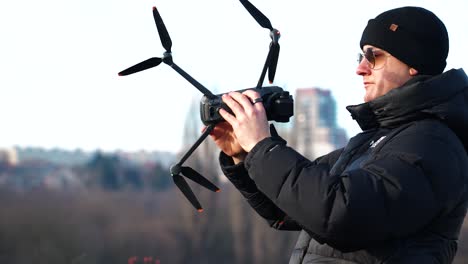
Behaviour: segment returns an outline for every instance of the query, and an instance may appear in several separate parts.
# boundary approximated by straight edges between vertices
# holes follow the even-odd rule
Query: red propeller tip
[[[221,191],[222,190],[218,189],[214,192],[218,193],[221,192]]]
[[[200,213],[203,212],[203,209],[198,209],[196,210]]]
[[[273,84],[273,82],[271,81],[269,81],[269,84]]]

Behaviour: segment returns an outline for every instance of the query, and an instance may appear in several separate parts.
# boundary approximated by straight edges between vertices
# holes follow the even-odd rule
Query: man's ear
[[[414,76],[418,74],[418,71],[416,69],[412,68],[409,69],[409,74],[412,76]]]

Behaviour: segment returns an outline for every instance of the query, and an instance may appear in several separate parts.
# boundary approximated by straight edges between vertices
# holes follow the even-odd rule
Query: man
[[[256,103],[259,94],[251,90],[243,93],[233,92],[223,96],[223,101],[233,110],[234,116],[221,109],[220,113],[227,122],[218,124],[211,136],[222,151],[220,161],[223,172],[244,196],[252,207],[275,228],[283,230],[302,230],[289,263],[452,263],[457,250],[457,240],[466,213],[468,197],[468,78],[462,69],[444,72],[448,50],[448,35],[444,24],[430,11],[417,7],[403,7],[387,11],[370,20],[362,35],[360,43],[362,51],[356,73],[362,77],[365,90],[364,103],[346,107],[364,131],[351,139],[345,148],[336,150],[314,161],[309,161],[287,145],[274,131],[270,132],[263,104]]]

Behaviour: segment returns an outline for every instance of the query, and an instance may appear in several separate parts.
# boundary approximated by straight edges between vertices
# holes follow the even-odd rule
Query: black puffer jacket
[[[368,103],[347,107],[364,131],[352,138],[344,149],[337,150],[314,161],[309,161],[291,148],[279,137],[267,138],[257,144],[248,155],[244,163],[233,165],[232,159],[221,153],[220,158],[221,166],[225,174],[247,199],[251,206],[275,228],[285,230],[302,230],[289,263],[451,263],[456,253],[458,236],[467,210],[468,192],[468,78],[462,69],[449,71],[434,77],[425,76],[415,77],[404,85]]]

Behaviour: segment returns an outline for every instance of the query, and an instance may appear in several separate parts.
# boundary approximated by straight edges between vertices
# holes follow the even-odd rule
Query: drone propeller
[[[270,49],[259,81],[257,87],[261,87],[267,70],[268,72],[269,84],[273,83],[276,71],[279,56],[280,46],[278,42],[280,37],[280,33],[277,29],[273,28],[271,23],[269,19],[262,13],[252,4],[247,0],[239,0],[247,10],[262,27],[270,30],[270,36],[272,40],[270,44]]]
[[[162,44],[166,51],[163,58],[154,57],[139,63],[126,69],[122,71],[117,75],[121,76],[125,76],[151,68],[157,66],[162,62],[173,64],[172,59],[171,52],[172,42],[168,32],[156,7],[153,7],[153,15],[159,35]]]
[[[157,66],[162,62],[170,66],[187,80],[206,96],[211,99],[217,97],[201,84],[193,78],[173,62],[172,53],[171,54],[172,43],[171,39],[163,21],[156,7],[153,7],[153,16],[159,35],[160,39],[165,51],[162,58],[154,57],[139,63],[124,70],[118,73],[119,76],[123,76],[131,74],[138,72]]]
[[[190,167],[182,166],[181,169],[181,173],[186,177],[197,183],[214,192],[220,192],[220,189],[196,171]]]
[[[273,30],[272,24],[271,23],[269,19],[262,13],[252,4],[247,0],[240,0],[240,1],[243,5],[254,18],[261,26],[268,29]]]
[[[161,41],[162,44],[166,51],[166,52],[171,53],[172,42],[168,32],[158,11],[156,7],[153,7],[153,15],[158,31]]]
[[[162,59],[161,58],[153,57],[128,68],[118,73],[119,76],[124,76],[128,75],[141,71],[157,66],[162,62]]]
[[[274,42],[271,42],[270,46],[269,55],[269,64],[268,73],[269,83],[272,84],[275,76],[278,60],[279,57],[280,47],[279,43],[274,44]]]
[[[182,165],[193,152],[203,141],[211,132],[214,128],[214,123],[205,129],[202,134],[197,140],[185,154],[178,163],[170,167],[171,174],[176,185],[191,203],[199,212],[202,212],[203,210],[200,204],[187,183],[181,174],[186,177],[206,188],[214,192],[220,192],[220,189],[192,168],[188,167]]]
[[[166,51],[163,58],[154,57],[146,60],[128,68],[122,71],[117,75],[124,76],[128,75],[148,69],[157,66],[162,62],[166,60],[170,60],[172,64],[171,56],[171,52],[172,42],[168,32],[156,7],[153,7],[153,15],[159,35],[162,44]]]
[[[210,190],[214,192],[220,192],[220,189],[192,168],[177,164],[171,167],[171,173],[173,180],[176,185],[191,203],[199,212],[202,212],[203,210],[201,206],[196,197],[189,186],[185,180],[181,175],[181,174],[186,177],[193,181]]]
[[[202,212],[203,210],[198,200],[191,189],[188,184],[185,180],[181,175],[177,174],[178,175],[173,175],[173,180],[176,185],[190,202],[197,210],[198,212]]]

